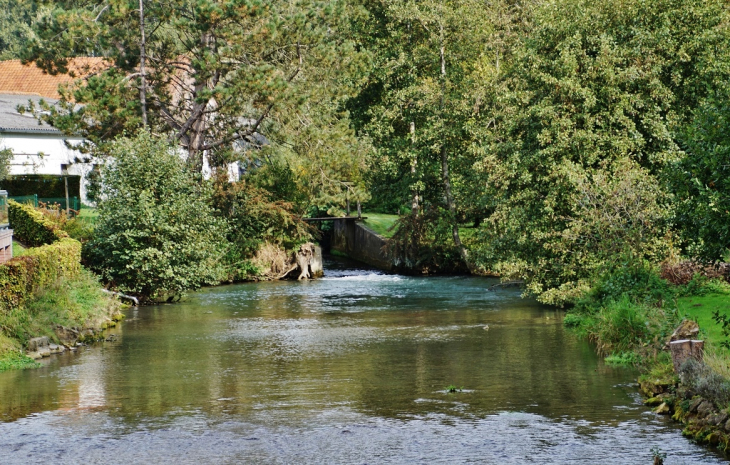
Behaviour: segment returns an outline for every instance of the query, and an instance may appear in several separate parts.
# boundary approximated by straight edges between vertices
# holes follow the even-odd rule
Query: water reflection
[[[379,274],[370,270],[334,269],[329,262],[327,278],[318,281],[247,284],[206,289],[182,304],[131,310],[115,342],[56,358],[38,371],[0,373],[0,456],[46,459],[38,444],[50,440],[42,432],[53,431],[50,444],[57,448],[68,442],[95,458],[95,447],[113,451],[116,461],[151,460],[161,446],[169,456],[192,462],[215,451],[226,461],[307,462],[432,462],[438,460],[562,463],[590,458],[597,463],[633,463],[650,460],[652,445],[688,463],[716,463],[718,457],[685,441],[675,426],[668,425],[641,406],[634,384],[635,371],[609,368],[598,360],[591,346],[563,331],[560,312],[520,298],[517,290],[486,291],[491,281],[469,277],[415,278]],[[464,386],[464,392],[445,393],[448,385]]]

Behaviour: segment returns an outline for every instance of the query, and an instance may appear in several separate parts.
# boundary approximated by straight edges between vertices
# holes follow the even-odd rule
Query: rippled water
[[[520,298],[518,289],[487,290],[494,280],[466,277],[416,278],[388,275],[329,260],[324,280],[246,284],[206,289],[181,304],[131,309],[115,341],[50,359],[38,370],[0,373],[0,463],[372,463],[651,463],[653,447],[668,455],[665,463],[724,463],[722,456],[684,440],[678,427],[641,406],[633,370],[604,366],[587,343],[564,331],[561,312]],[[462,392],[448,393],[446,386],[463,388]]]

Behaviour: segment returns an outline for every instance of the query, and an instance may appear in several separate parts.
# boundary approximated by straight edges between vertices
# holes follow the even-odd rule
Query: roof
[[[59,85],[71,83],[75,80],[99,70],[104,67],[104,59],[99,57],[80,57],[71,59],[68,64],[69,74],[59,74],[55,75],[47,74],[33,63],[24,65],[18,60],[0,61],[0,94],[38,95],[42,97],[56,99],[60,98],[58,91]]]
[[[44,122],[40,121],[30,114],[21,115],[17,110],[18,105],[27,105],[29,100],[33,100],[36,104],[41,98],[37,96],[29,95],[5,94],[0,93],[0,134],[5,133],[26,133],[35,134],[39,133],[54,134],[61,134],[61,131]],[[45,101],[52,104],[58,101],[54,99],[46,98]]]

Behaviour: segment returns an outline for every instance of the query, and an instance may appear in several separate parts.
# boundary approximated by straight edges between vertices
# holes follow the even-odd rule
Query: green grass
[[[57,341],[54,329],[57,325],[68,327],[88,327],[101,328],[119,308],[119,303],[108,295],[103,293],[97,278],[91,272],[84,270],[76,279],[62,279],[39,292],[22,305],[0,313],[0,327],[4,329],[0,335],[0,359],[4,359],[9,352],[18,352],[32,337],[47,336],[52,340]]]
[[[79,218],[88,219],[94,221],[99,215],[97,208],[83,206],[80,210],[78,215],[75,217]]]
[[[40,363],[35,362],[32,358],[26,356],[16,351],[10,351],[0,356],[0,373],[9,370],[32,368],[36,368],[40,366]]]
[[[393,214],[371,213],[363,213],[363,216],[368,217],[363,222],[366,226],[380,235],[386,238],[392,237],[394,231],[389,230],[397,220],[399,216]]]
[[[719,347],[719,343],[726,339],[722,334],[721,328],[712,318],[712,314],[715,310],[719,310],[721,314],[726,314],[730,315],[730,295],[726,294],[711,294],[703,296],[684,297],[678,299],[678,308],[680,313],[697,322],[701,328],[702,336],[709,343],[716,347]]]
[[[24,255],[25,252],[27,248],[15,239],[13,239],[13,257]]]

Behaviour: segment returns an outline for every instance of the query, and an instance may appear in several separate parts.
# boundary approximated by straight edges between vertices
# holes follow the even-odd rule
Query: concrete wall
[[[334,220],[331,249],[345,254],[354,259],[384,270],[390,270],[394,267],[392,263],[382,250],[386,243],[386,239],[380,236],[368,228],[352,219],[345,220]]]

